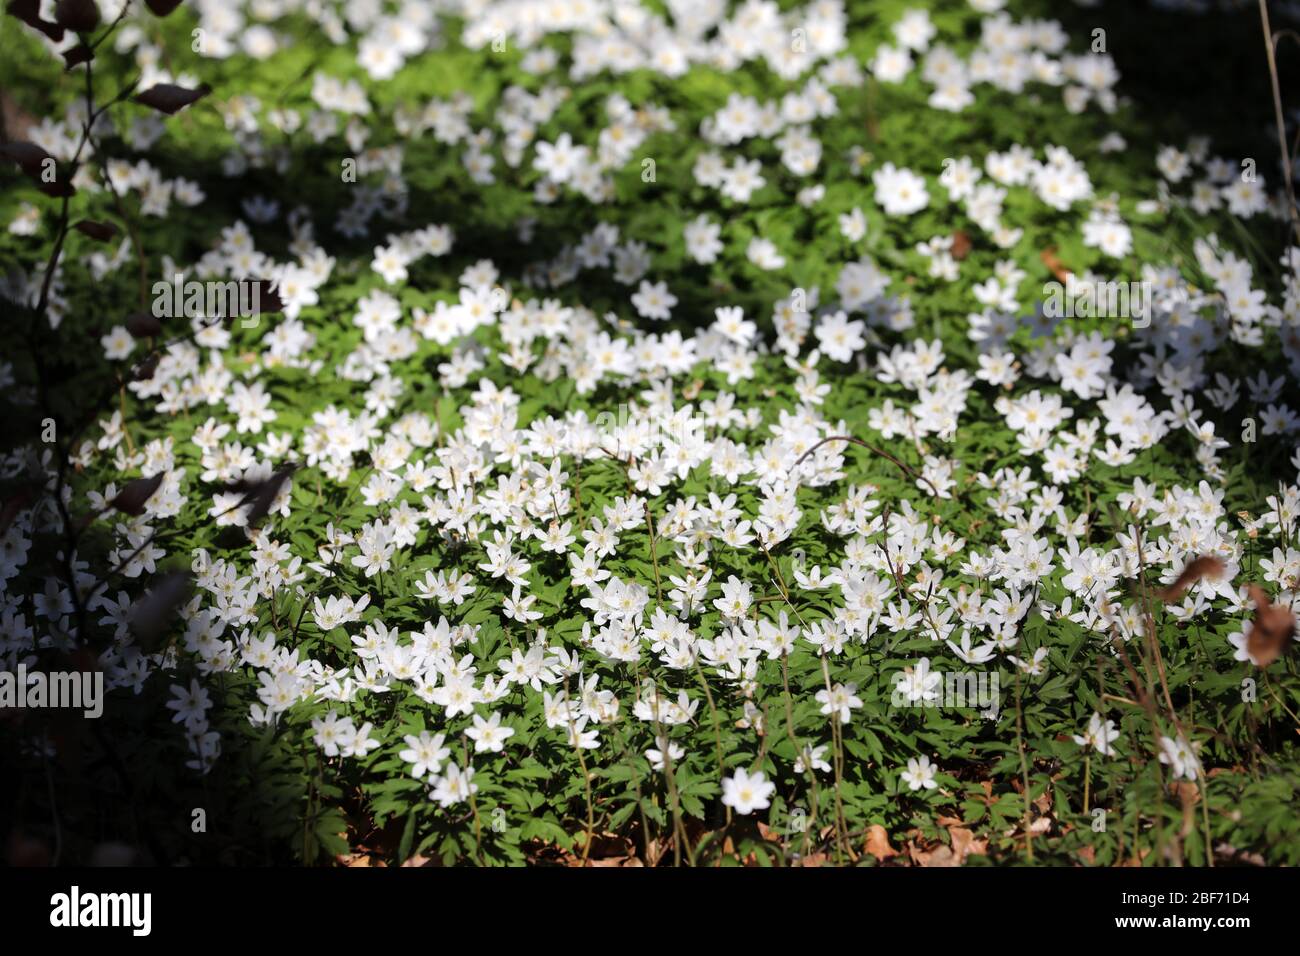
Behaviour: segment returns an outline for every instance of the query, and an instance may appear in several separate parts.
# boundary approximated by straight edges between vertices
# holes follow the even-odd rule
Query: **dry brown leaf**
[[[974,839],[973,832],[963,827],[949,827],[949,833],[951,841],[951,849],[958,865],[962,865]]]
[[[968,854],[984,855],[987,851],[987,840],[977,840],[973,832],[963,827],[954,826],[949,828],[949,832],[952,843],[952,849],[959,866],[964,863]]]
[[[670,857],[671,849],[671,842],[667,837],[662,837],[651,840],[646,861],[649,866],[654,867],[658,866],[666,859]]]
[[[868,829],[868,833],[864,851],[880,860],[885,860],[898,855],[898,851],[890,845],[887,831],[881,824],[873,824]]]
[[[586,854],[586,865],[593,867],[618,867],[635,865],[630,862],[636,858],[637,846],[629,836],[609,832],[601,832],[592,834],[590,850]],[[566,865],[572,867],[583,867],[582,852],[580,847],[576,847],[573,854],[565,854]]]
[[[1214,847],[1215,856],[1222,861],[1237,865],[1246,865],[1262,867],[1268,865],[1261,854],[1238,849],[1226,841],[1218,844]]]
[[[1226,566],[1222,559],[1213,555],[1202,555],[1189,562],[1173,583],[1160,594],[1161,600],[1167,603],[1178,600],[1191,586],[1202,578],[1218,579],[1225,573]]]
[[[937,864],[932,861],[936,853],[941,849],[945,850],[951,859],[951,850],[944,844],[930,841],[920,836],[919,831],[913,830],[908,832],[904,850],[905,857],[912,865],[926,867],[936,865],[944,865],[942,855]]]
[[[1239,774],[1245,772],[1245,768],[1239,765],[1229,767],[1217,767],[1209,769],[1206,773],[1206,776],[1211,779],[1224,774]]]
[[[930,868],[946,868],[959,866],[960,862],[952,848],[945,844],[941,844],[932,851],[928,852],[918,850],[913,853],[913,858],[919,866]]]
[[[554,865],[566,867],[578,866],[577,858],[568,850],[553,843],[546,843],[540,840],[532,840],[526,846],[526,859],[530,865]],[[442,865],[435,861],[431,865]]]

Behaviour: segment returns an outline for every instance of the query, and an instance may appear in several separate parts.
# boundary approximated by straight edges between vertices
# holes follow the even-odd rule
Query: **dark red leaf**
[[[100,12],[96,0],[58,0],[55,11],[56,22],[64,28],[80,33],[88,32],[95,29],[100,23]]]
[[[177,609],[188,599],[190,588],[190,574],[186,572],[173,572],[158,579],[151,590],[135,603],[129,615],[129,625],[142,649],[148,652],[154,651],[162,641]]]
[[[61,43],[65,34],[65,30],[60,24],[42,20],[35,26],[55,43]]]
[[[135,101],[170,115],[195,102],[211,92],[211,87],[202,83],[196,90],[169,84],[158,84],[135,96]]]
[[[254,485],[247,490],[245,501],[252,506],[245,517],[250,527],[255,525],[267,515],[285,483],[298,468],[297,463],[290,462],[277,470],[267,479]]]
[[[7,6],[7,12],[21,20],[29,26],[44,33],[55,43],[61,42],[65,32],[63,27],[55,23],[44,21],[40,16],[40,0],[12,0]]]
[[[161,333],[162,329],[160,320],[151,314],[143,312],[138,312],[129,316],[126,321],[126,327],[132,336],[138,339],[156,337]]]
[[[6,10],[11,15],[34,27],[40,22],[40,0],[12,0],[7,5]]]
[[[273,281],[264,279],[259,281],[258,285],[257,310],[258,314],[273,314],[283,312],[284,304],[277,291],[273,289]]]
[[[82,220],[75,224],[74,228],[93,239],[100,241],[109,241],[117,235],[119,230],[116,226],[110,223],[88,220]]]
[[[136,338],[152,338],[162,333],[162,323],[147,312],[134,312],[126,318],[126,330]]]
[[[159,357],[156,355],[151,355],[143,362],[138,366],[133,375],[134,380],[139,381],[146,381],[151,379],[156,372],[159,362]]]
[[[33,177],[39,177],[43,162],[51,157],[41,146],[28,142],[10,142],[0,144],[0,157],[10,160],[18,164],[26,175]]]
[[[29,506],[33,500],[33,495],[29,490],[23,489],[6,501],[0,511],[0,535],[5,535],[17,514]]]
[[[95,55],[90,47],[83,43],[66,51],[62,54],[65,60],[65,69],[70,69],[78,65],[91,61]]]
[[[74,196],[77,190],[65,179],[56,178],[53,182],[41,182],[38,187],[39,191],[54,198],[64,198]]]
[[[131,516],[138,516],[144,512],[145,505],[148,500],[160,487],[164,478],[164,473],[160,472],[150,477],[135,479],[128,483],[118,495],[114,497],[110,503],[115,509]]]
[[[183,0],[146,0],[146,4],[152,13],[160,17],[165,17],[175,10]]]

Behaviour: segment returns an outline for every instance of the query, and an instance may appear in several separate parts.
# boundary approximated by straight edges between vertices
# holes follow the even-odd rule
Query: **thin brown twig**
[[[1280,34],[1274,34],[1270,24],[1266,0],[1258,0],[1261,22],[1264,33],[1267,61],[1270,77],[1275,121],[1283,168],[1283,173],[1288,204],[1288,217],[1292,223],[1298,238],[1300,238],[1300,213],[1297,209],[1296,198],[1292,174],[1292,165],[1289,147],[1286,140],[1285,125],[1276,59],[1276,49],[1278,40],[1283,36],[1292,33],[1288,30]]]
[[[877,447],[854,436],[844,435],[835,435],[822,439],[805,452],[795,463],[795,469],[819,448],[832,441],[845,441],[867,449],[876,455],[882,457],[891,462],[915,480],[924,482],[929,487],[936,497],[942,497],[939,491],[929,479],[920,474],[897,458],[889,453]]]

